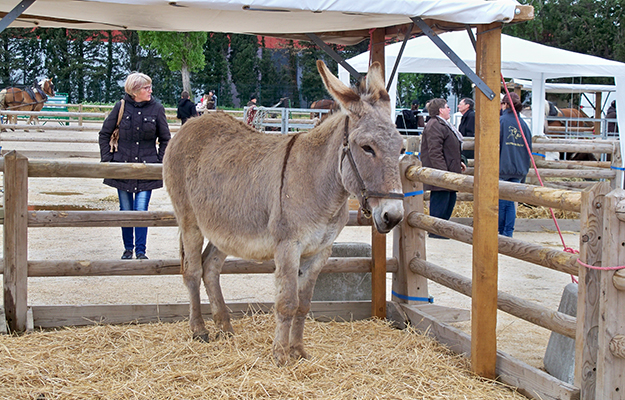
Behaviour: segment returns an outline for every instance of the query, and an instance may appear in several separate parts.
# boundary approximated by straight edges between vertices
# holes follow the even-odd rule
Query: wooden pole
[[[595,113],[594,118],[598,121],[594,123],[594,134],[597,135],[601,133],[601,112],[602,96],[602,92],[596,92],[595,95]]]
[[[372,227],[372,286],[372,316],[380,318],[386,318],[386,236],[377,232],[376,227]],[[383,76],[385,76],[385,59],[384,55],[385,33],[385,29],[375,29],[371,34],[371,62],[378,62],[381,64]]]
[[[599,271],[587,268],[580,265],[578,274],[579,278],[577,313],[577,324],[575,348],[575,385],[580,388],[581,398],[585,400],[595,400],[595,393],[597,354],[596,350],[598,346],[596,333],[598,328],[599,312]],[[580,261],[593,266],[600,266],[601,262],[603,225],[603,212],[602,199],[611,189],[608,182],[602,182],[584,190],[582,194],[582,206],[580,216]]]
[[[27,256],[28,252],[27,240],[28,236],[27,221],[28,181],[28,159],[13,150],[4,156],[4,209],[5,213],[3,229],[4,239],[4,272],[3,276],[4,288],[4,305],[7,322],[10,330],[20,332],[26,330],[27,322],[27,292],[28,264]]]
[[[599,313],[597,335],[598,344],[596,370],[596,384],[595,399],[625,400],[625,360],[618,348],[625,331],[625,319],[622,314],[625,309],[625,291],[619,290],[614,283],[615,270],[600,270],[599,275]],[[620,221],[616,215],[616,211],[620,203],[625,202],[625,191],[621,189],[616,189],[609,194],[605,196],[603,203],[604,212],[603,219],[603,239],[601,267],[613,267],[625,265],[625,223]]]
[[[413,257],[422,260],[426,260],[425,234],[424,230],[410,226],[408,216],[414,211],[420,213],[424,212],[423,183],[408,180],[405,172],[411,164],[421,165],[420,161],[415,155],[405,155],[400,162],[400,170],[403,192],[412,194],[404,199],[404,218],[400,225],[393,231],[393,247],[394,257],[398,259],[400,267],[397,273],[393,274],[392,287],[392,300],[399,303],[416,304],[421,303],[425,300],[415,300],[415,298],[428,299],[427,279],[411,270],[409,265]],[[410,137],[408,142],[407,151],[416,154],[418,150],[418,137]]]
[[[476,112],[474,212],[474,243],[479,244],[473,247],[473,273],[471,327],[471,358],[472,370],[478,375],[491,379],[496,378],[497,344],[496,336],[497,316],[498,241],[498,225],[499,127],[501,51],[501,23],[495,23],[486,25],[478,25],[477,32],[476,59],[476,73],[495,93],[495,98],[491,101],[480,91],[476,90]]]

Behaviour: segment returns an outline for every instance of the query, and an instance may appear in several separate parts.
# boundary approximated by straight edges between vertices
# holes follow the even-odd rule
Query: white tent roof
[[[501,34],[501,67],[503,75],[508,78],[524,78],[529,79],[540,77],[544,79],[579,76],[625,76],[625,63],[618,62],[547,46],[518,38]],[[426,35],[408,41],[397,72],[436,73],[463,74],[440,49]],[[440,34],[440,38],[470,67],[475,70],[475,52],[468,34],[465,30]],[[369,53],[365,52],[346,61],[358,71],[366,72],[369,61]],[[402,43],[396,43],[385,47],[386,67],[392,69],[400,49]]]
[[[587,77],[598,76],[615,77],[617,108],[619,104],[625,104],[625,63],[618,62],[543,45],[506,35],[501,35],[501,71],[505,78],[523,78],[532,80],[532,134],[543,134],[545,117],[544,111],[546,79],[565,77]],[[462,74],[461,70],[425,35],[407,41],[397,72],[455,74]],[[475,71],[476,66],[474,49],[467,31],[445,32],[439,36],[459,58]],[[402,43],[396,43],[385,47],[386,78],[388,82]],[[360,72],[366,71],[369,63],[369,51],[347,60],[349,64]],[[397,79],[393,79],[389,92],[393,108],[395,107]],[[349,82],[349,73],[339,65],[339,78],[344,82]],[[625,126],[625,112],[617,112],[619,126]],[[625,141],[621,136],[621,150],[625,155]],[[625,135],[625,129],[621,129],[621,135]],[[625,157],[622,164],[625,166]]]
[[[488,1],[484,0],[308,0],[182,0],[173,2],[157,0],[36,0],[11,27],[63,27],[83,29],[118,29],[184,31],[206,31],[263,34],[279,34],[359,30],[410,23],[409,17],[414,16],[464,24],[484,24],[496,21],[510,22],[514,17],[517,2],[513,0]],[[0,15],[9,12],[18,4],[18,0],[10,1],[0,2]]]

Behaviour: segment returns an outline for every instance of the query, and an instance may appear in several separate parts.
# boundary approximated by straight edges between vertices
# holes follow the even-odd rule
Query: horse
[[[13,111],[41,111],[45,102],[48,100],[48,96],[55,96],[55,88],[52,79],[44,79],[30,88],[21,89],[14,87],[9,87],[0,91],[0,108]],[[17,115],[7,115],[7,122],[10,124],[17,124]],[[39,125],[39,121],[37,115],[31,115],[27,123],[28,125],[33,121],[35,125]]]
[[[573,108],[558,108],[553,102],[547,101],[546,104],[546,109],[549,107],[548,111],[546,111],[546,116],[551,116],[567,118],[572,121],[549,121],[547,126],[558,126],[565,127],[563,126],[576,127],[592,127],[595,125],[589,121],[580,121],[579,119],[589,118],[581,109]]]
[[[190,296],[190,328],[195,339],[208,342],[209,336],[201,312],[199,291],[203,280],[210,302],[213,319],[219,331],[217,338],[234,334],[219,282],[219,275],[227,255],[258,261],[274,259],[277,292],[274,311],[276,324],[272,353],[277,365],[284,365],[292,358],[308,358],[303,343],[304,322],[309,311],[315,282],[332,251],[332,244],[349,219],[348,197],[352,194],[357,197],[365,215],[370,215],[378,232],[387,233],[403,219],[403,196],[398,162],[404,151],[403,140],[390,118],[391,108],[380,64],[373,63],[366,78],[366,87],[362,83],[358,92],[342,83],[321,61],[317,61],[317,68],[327,89],[340,105],[341,111],[334,114],[324,123],[306,132],[281,135],[264,134],[224,113],[209,113],[185,123],[169,143],[163,162],[163,177],[180,228],[180,256],[183,279]],[[202,252],[204,237],[209,242]]]
[[[334,100],[330,99],[324,99],[318,100],[313,102],[310,107],[312,109],[320,109],[331,110],[327,113],[323,113],[313,112],[309,115],[311,119],[317,118],[320,120],[314,125],[317,125],[324,121],[329,115],[338,110],[339,106]]]

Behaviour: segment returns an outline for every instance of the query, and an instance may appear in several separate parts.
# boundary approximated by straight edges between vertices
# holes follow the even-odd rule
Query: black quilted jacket
[[[165,114],[165,110],[162,104],[153,98],[149,101],[137,103],[127,93],[124,98],[125,104],[123,115],[119,128],[118,152],[112,153],[109,143],[112,133],[115,128],[121,103],[117,103],[105,121],[99,134],[99,143],[102,162],[162,163],[163,158],[168,142],[171,137]],[[161,180],[111,179],[105,179],[104,184],[133,193],[160,188],[164,185]]]

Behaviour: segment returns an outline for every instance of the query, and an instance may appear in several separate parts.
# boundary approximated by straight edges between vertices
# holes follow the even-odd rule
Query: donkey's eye
[[[373,156],[375,156],[375,152],[372,147],[371,147],[368,145],[363,145],[362,148],[364,152],[369,154]]]

